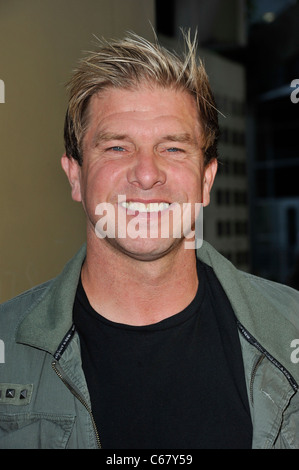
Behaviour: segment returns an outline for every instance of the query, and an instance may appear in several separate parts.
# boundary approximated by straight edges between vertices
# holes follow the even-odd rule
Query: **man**
[[[201,448],[299,448],[298,367],[291,359],[291,342],[298,337],[298,293],[289,288],[240,272],[205,242],[195,253],[196,224],[209,200],[217,168],[217,146],[218,128],[217,111],[203,65],[196,62],[196,44],[186,37],[187,54],[183,59],[135,35],[123,40],[100,44],[99,50],[81,61],[70,83],[70,96],[65,126],[66,153],[62,158],[62,166],[70,182],[73,199],[82,203],[86,215],[87,243],[58,277],[2,305],[0,313],[1,337],[5,343],[5,363],[1,364],[0,427],[0,448],[196,449]]]

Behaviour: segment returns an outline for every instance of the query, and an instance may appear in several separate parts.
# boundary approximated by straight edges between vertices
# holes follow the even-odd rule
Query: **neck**
[[[108,319],[115,322],[139,326],[156,323],[183,310],[192,300],[196,293],[198,285],[195,254],[193,250],[185,250],[182,244],[170,253],[158,259],[151,261],[137,260],[106,245],[106,241],[100,240],[95,248],[87,243],[87,254],[82,270],[82,283],[90,303],[97,312]]]

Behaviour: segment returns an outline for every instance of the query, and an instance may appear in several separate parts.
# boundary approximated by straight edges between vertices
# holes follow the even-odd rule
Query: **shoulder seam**
[[[48,287],[52,282],[52,280],[49,280],[44,283],[37,286],[33,287],[30,289],[21,293],[14,297],[10,299],[9,299],[1,304],[0,303],[0,308],[4,308],[4,307],[8,306],[13,303],[17,300],[21,300],[21,299],[33,294],[38,293],[47,289]]]

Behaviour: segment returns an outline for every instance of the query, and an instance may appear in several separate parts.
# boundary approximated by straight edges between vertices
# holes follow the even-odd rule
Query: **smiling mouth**
[[[170,207],[170,203],[164,202],[155,202],[145,203],[133,201],[124,201],[120,203],[121,206],[126,209],[133,212],[148,213],[153,213],[162,212],[166,210]]]

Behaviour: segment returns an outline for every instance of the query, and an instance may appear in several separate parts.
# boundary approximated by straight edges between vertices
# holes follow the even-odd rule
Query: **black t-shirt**
[[[74,320],[80,339],[83,367],[91,399],[92,408],[103,449],[224,449],[251,448],[252,430],[240,345],[234,314],[228,299],[212,269],[198,261],[199,286],[195,297],[188,307],[169,318],[148,326],[130,326],[109,321],[93,310],[89,303],[80,281],[74,307]]]

